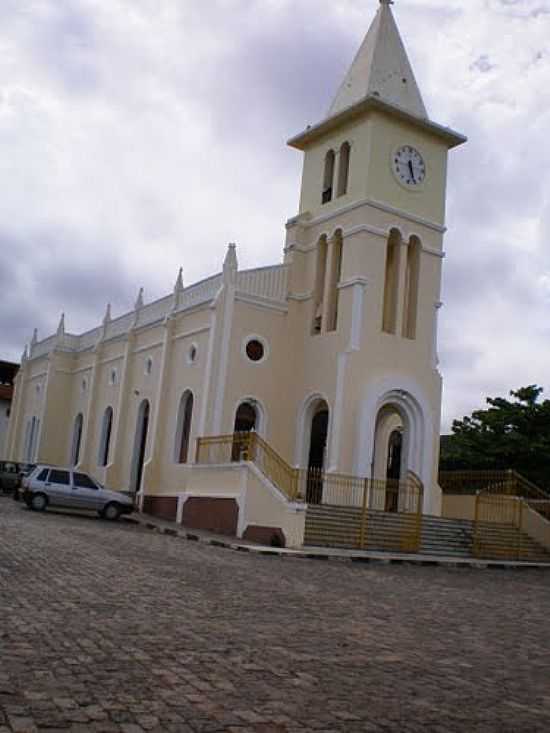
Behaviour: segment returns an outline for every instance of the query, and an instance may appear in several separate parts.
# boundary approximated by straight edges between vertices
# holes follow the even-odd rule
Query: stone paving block
[[[536,571],[509,572],[382,564],[291,562],[253,553],[238,553],[145,530],[140,525],[109,524],[68,514],[23,512],[13,501],[0,499],[0,613],[11,620],[9,630],[0,630],[0,733],[34,730],[111,733],[169,732],[180,733],[494,733],[547,733],[550,728],[550,640],[547,633],[550,590],[547,574]]]

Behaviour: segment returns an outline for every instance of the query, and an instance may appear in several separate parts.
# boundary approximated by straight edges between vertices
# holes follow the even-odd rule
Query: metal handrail
[[[387,503],[395,503],[398,496],[402,504],[410,503],[409,498],[423,492],[423,484],[415,473],[409,472],[405,481],[370,479],[349,474],[326,472],[322,468],[310,467],[305,469],[292,467],[262,438],[256,432],[243,432],[228,435],[212,436],[197,439],[196,463],[209,465],[234,463],[242,461],[249,461],[255,464],[257,468],[292,500],[307,501],[311,503],[321,503],[319,494],[324,493],[328,500],[324,502],[358,507],[362,505],[365,488],[369,498],[368,509],[383,510],[388,508],[375,499],[377,493],[382,492],[389,497]]]
[[[487,491],[491,493],[501,493],[520,496],[528,499],[533,498],[546,499],[550,501],[550,495],[530,481],[517,471],[511,469],[506,471],[500,470],[476,471],[442,471],[439,475],[439,484],[444,492],[469,495],[474,495],[481,491]]]

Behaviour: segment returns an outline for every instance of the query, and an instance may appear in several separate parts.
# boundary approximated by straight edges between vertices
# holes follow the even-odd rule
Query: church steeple
[[[380,0],[380,7],[363,43],[360,48],[354,61],[329,110],[329,117],[336,115],[370,95],[377,97],[418,117],[427,118],[427,112],[401,37],[391,9],[392,0]]]

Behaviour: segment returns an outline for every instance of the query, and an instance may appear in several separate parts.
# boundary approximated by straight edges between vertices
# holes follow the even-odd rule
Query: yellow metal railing
[[[490,559],[544,559],[550,547],[550,496],[515,470],[505,471],[472,471],[440,472],[439,483],[445,494],[476,495],[473,552],[476,557]]]
[[[266,477],[286,495],[289,500],[294,501],[302,499],[299,493],[299,470],[292,467],[255,432],[244,432],[227,435],[201,438],[197,439],[196,463],[204,465],[222,465],[238,462],[253,462]]]
[[[523,559],[532,553],[533,547],[526,532],[524,521],[527,504],[522,498],[508,494],[502,493],[480,492],[476,499],[476,510],[474,528],[474,555],[479,558],[494,559]]]
[[[321,504],[353,509],[360,513],[360,527],[356,543],[362,550],[369,546],[370,534],[385,535],[379,538],[383,548],[406,552],[414,552],[420,548],[422,529],[423,484],[415,474],[409,472],[405,481],[377,480],[342,474],[328,473],[319,468],[311,467],[307,469],[293,468],[264,440],[254,432],[202,438],[197,439],[196,462],[203,465],[223,465],[240,461],[251,462],[290,500],[316,505]],[[380,514],[393,515],[394,519],[388,519],[382,529],[379,519]]]
[[[550,495],[515,470],[507,470],[505,471],[441,471],[439,475],[439,484],[445,494],[465,494],[474,495],[481,491],[522,497],[528,500],[545,500],[550,501]]]

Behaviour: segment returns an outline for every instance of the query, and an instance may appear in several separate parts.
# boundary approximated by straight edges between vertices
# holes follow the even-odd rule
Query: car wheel
[[[104,518],[110,521],[114,521],[118,520],[121,512],[119,506],[115,503],[110,503],[104,508],[102,513]]]
[[[43,511],[47,508],[48,502],[46,495],[40,493],[33,495],[30,501],[30,508],[36,511]]]

